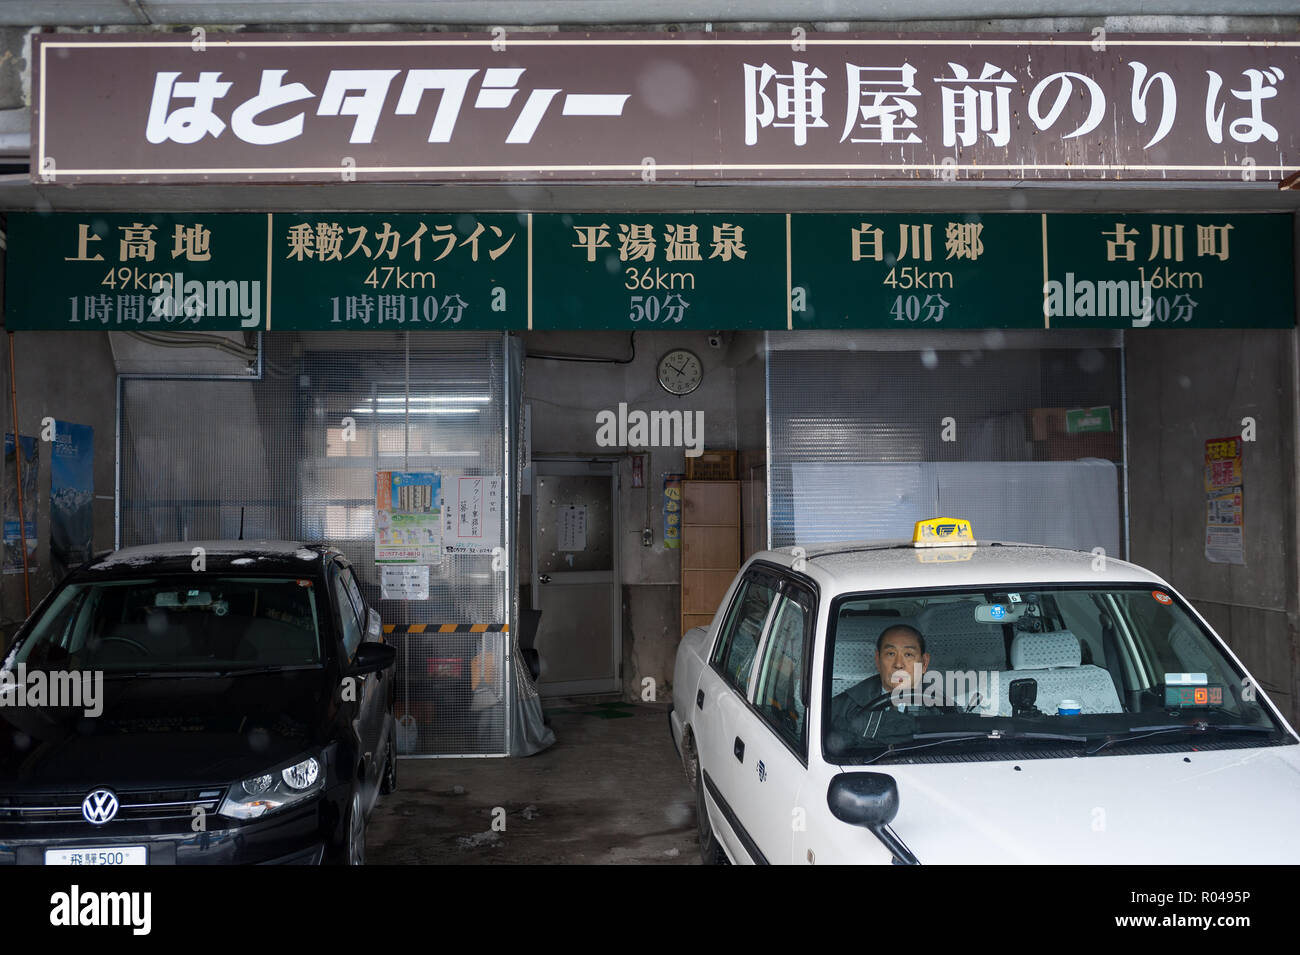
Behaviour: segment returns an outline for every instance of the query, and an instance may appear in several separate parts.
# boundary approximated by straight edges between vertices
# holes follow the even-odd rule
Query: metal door
[[[615,692],[621,690],[621,583],[618,554],[618,492],[616,463],[609,460],[565,461],[533,459],[533,527],[532,606],[542,612],[536,644],[543,666],[538,686],[543,696]]]

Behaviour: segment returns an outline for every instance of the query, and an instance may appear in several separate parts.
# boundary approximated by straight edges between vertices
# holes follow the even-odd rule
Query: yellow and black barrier
[[[387,624],[382,627],[384,635],[395,634],[409,634],[413,635],[428,634],[474,633],[509,632],[509,626],[505,624],[409,624],[405,625]]]

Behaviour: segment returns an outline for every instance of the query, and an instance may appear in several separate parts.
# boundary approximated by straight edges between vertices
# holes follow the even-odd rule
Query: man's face
[[[923,654],[916,636],[908,631],[896,629],[885,632],[882,644],[876,654],[876,663],[882,682],[882,686],[887,692],[897,686],[911,686],[915,676],[925,672],[929,665],[930,657],[928,653]]]

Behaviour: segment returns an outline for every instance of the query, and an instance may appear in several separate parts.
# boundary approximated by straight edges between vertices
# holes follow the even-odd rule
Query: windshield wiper
[[[1085,743],[1090,739],[1086,736],[1044,732],[1009,730],[1004,731],[995,729],[985,733],[960,732],[956,731],[914,734],[910,743],[893,743],[887,748],[864,762],[864,766],[886,757],[947,743],[981,740],[985,741],[1018,740],[1051,741]]]
[[[194,677],[204,677],[212,675],[212,671],[187,671],[181,670],[171,671],[162,669],[142,671],[105,671],[105,679],[113,680],[164,677],[179,677],[183,678]]]
[[[967,731],[920,733],[912,735],[914,740],[931,739],[968,739],[981,738],[990,740],[1005,739],[1040,739],[1077,742],[1086,742],[1090,738],[1084,735],[1031,731],[994,729],[987,733],[974,733]]]
[[[1197,721],[1189,723],[1167,724],[1132,728],[1127,735],[1109,737],[1086,753],[1090,756],[1113,744],[1133,742],[1144,738],[1175,733],[1203,733],[1213,731],[1261,734],[1271,736],[1277,733],[1276,728],[1251,724],[1216,724],[1205,721]]]
[[[316,669],[318,664],[286,664],[284,665],[268,665],[219,669],[191,670],[170,670],[165,668],[143,671],[123,671],[105,673],[107,679],[135,678],[222,678],[230,676],[277,672],[296,669]]]

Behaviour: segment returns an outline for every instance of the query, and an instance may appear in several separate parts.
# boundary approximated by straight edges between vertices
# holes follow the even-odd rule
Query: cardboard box
[[[1029,418],[1031,441],[1046,441],[1050,436],[1066,433],[1066,416],[1069,409],[1063,408],[1035,408],[1028,411]]]
[[[1062,461],[1070,461],[1089,457],[1106,459],[1119,462],[1121,448],[1118,434],[1112,433],[1089,433],[1073,435],[1064,434],[1051,436],[1040,445],[1036,444],[1036,449],[1043,448],[1042,455],[1036,454],[1037,460]]]

